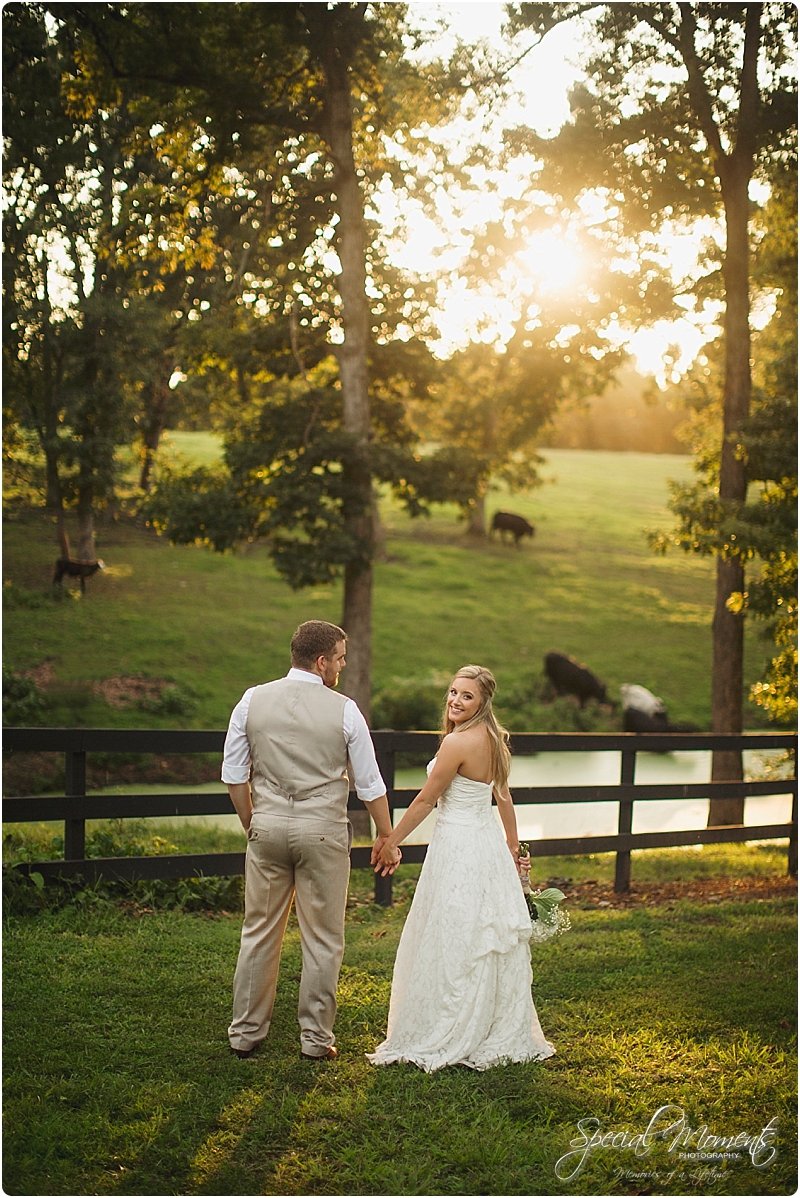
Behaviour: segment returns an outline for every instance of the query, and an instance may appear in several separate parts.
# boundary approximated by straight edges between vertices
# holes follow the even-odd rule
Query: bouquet
[[[520,871],[522,887],[532,922],[532,941],[541,943],[570,929],[571,923],[568,913],[559,909],[559,903],[566,898],[562,891],[553,887],[542,890],[532,890],[530,882],[530,849],[528,843],[522,842],[520,846]]]

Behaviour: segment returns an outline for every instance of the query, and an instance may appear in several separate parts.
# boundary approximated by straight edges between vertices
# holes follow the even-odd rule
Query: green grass
[[[19,1194],[631,1194],[788,1194],[795,1190],[795,902],[721,902],[712,908],[687,900],[647,910],[572,910],[573,931],[534,952],[534,995],[544,1030],[558,1050],[551,1060],[475,1073],[458,1067],[428,1076],[408,1065],[373,1070],[362,1056],[383,1037],[394,953],[413,887],[412,876],[400,877],[395,908],[379,909],[369,903],[370,876],[354,873],[336,1031],[342,1056],[334,1066],[315,1066],[299,1059],[296,1013],[300,960],[298,931],[292,918],[286,940],[274,1023],[261,1055],[243,1063],[228,1055],[225,1038],[240,920],[165,913],[135,918],[109,906],[93,912],[64,911],[6,922],[4,1191]],[[644,1131],[656,1108],[668,1103],[680,1105],[693,1128],[706,1124],[717,1135],[759,1131],[773,1115],[779,1119],[778,1159],[761,1173],[746,1159],[728,1163],[722,1175],[699,1183],[690,1177],[701,1166],[676,1161],[661,1145],[642,1160],[622,1151],[598,1150],[575,1181],[558,1181],[553,1168],[577,1134],[577,1120],[596,1117],[604,1130]],[[658,1170],[659,1178],[636,1182],[617,1174],[626,1170]],[[667,860],[661,881],[675,869]]]
[[[497,543],[470,545],[453,509],[439,509],[432,519],[412,522],[386,499],[381,508],[387,531],[387,560],[377,563],[374,614],[374,683],[377,690],[400,678],[438,681],[466,661],[483,661],[497,673],[501,689],[530,686],[541,674],[543,654],[554,647],[587,662],[608,684],[612,696],[623,681],[641,683],[666,699],[671,717],[709,727],[713,562],[679,554],[656,558],[647,549],[643,532],[668,525],[666,478],[689,476],[689,460],[675,456],[550,450],[544,475],[557,480],[525,496],[491,495],[489,509],[507,506],[533,519],[538,535],[519,550]],[[55,676],[48,722],[108,726],[222,726],[245,687],[283,673],[288,664],[288,642],[296,624],[307,618],[341,619],[341,583],[294,593],[279,579],[263,546],[247,546],[223,557],[200,548],[172,547],[146,530],[122,523],[98,530],[98,550],[109,569],[88,582],[86,597],[55,604],[45,597],[56,551],[53,526],[38,512],[26,512],[5,524],[4,580],[10,601],[5,614],[5,661],[18,670],[32,669],[50,659]],[[92,692],[93,682],[123,674],[143,674],[176,682],[189,700],[183,716],[111,708]],[[206,461],[217,451],[211,434],[169,434],[180,451]],[[758,677],[769,647],[748,630],[746,676],[748,684]],[[747,706],[748,725],[761,723],[760,710]]]

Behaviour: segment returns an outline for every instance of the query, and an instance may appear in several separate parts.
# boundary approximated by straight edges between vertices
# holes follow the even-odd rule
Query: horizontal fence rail
[[[617,802],[620,808],[616,835],[548,838],[529,841],[533,857],[616,852],[615,891],[629,889],[631,850],[784,838],[789,839],[788,870],[797,876],[797,820],[796,735],[788,733],[716,734],[554,733],[550,734],[518,733],[511,736],[512,751],[516,756],[552,752],[618,752],[621,764],[619,785],[515,787],[515,806],[563,803]],[[4,728],[5,751],[65,753],[66,767],[65,795],[7,797],[3,805],[3,822],[65,821],[65,859],[17,864],[22,873],[38,872],[45,878],[65,877],[104,878],[127,880],[243,874],[245,852],[108,858],[85,858],[85,820],[233,814],[228,792],[104,796],[86,793],[86,753],[222,754],[225,731]],[[635,785],[636,754],[745,749],[787,749],[795,753],[795,775],[787,779],[746,782],[719,782]],[[632,833],[633,802],[695,799],[736,798],[774,794],[792,794],[792,813],[789,823],[754,826],[728,825],[676,832]],[[418,791],[394,787],[396,753],[435,754],[440,739],[436,733],[381,730],[371,733],[392,809],[407,807]],[[392,901],[392,878],[375,877],[375,900],[386,905]],[[403,846],[404,863],[420,863],[425,859],[426,844]],[[357,846],[350,851],[353,868],[370,866],[370,848]],[[364,810],[354,793],[349,794],[348,808]]]

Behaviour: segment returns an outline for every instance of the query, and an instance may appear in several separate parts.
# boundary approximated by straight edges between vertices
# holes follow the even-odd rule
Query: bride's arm
[[[508,786],[504,785],[502,790],[494,789],[494,794],[503,826],[508,847],[517,866],[519,854],[519,843],[516,819],[513,801]]]
[[[437,757],[427,781],[413,801],[398,824],[382,846],[380,854],[380,864],[392,864],[399,845],[432,811],[441,795],[453,779],[463,761],[463,753],[454,739],[447,737],[442,743]]]

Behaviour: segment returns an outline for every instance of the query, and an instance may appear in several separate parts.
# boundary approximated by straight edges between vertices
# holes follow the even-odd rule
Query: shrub
[[[3,723],[6,726],[36,724],[40,722],[48,704],[47,699],[32,679],[16,673],[3,665],[2,674]]]
[[[386,728],[397,730],[436,730],[440,729],[443,700],[443,687],[434,683],[423,683],[413,679],[395,679],[392,685],[384,688],[375,695],[372,705],[372,726],[377,729]]]
[[[533,675],[516,686],[500,692],[495,708],[499,721],[511,732],[611,732],[620,730],[619,716],[614,712],[602,707],[593,700],[582,709],[577,700],[569,696],[555,696],[547,682],[537,675]]]
[[[196,706],[196,701],[192,693],[187,689],[175,684],[170,684],[163,687],[158,697],[146,696],[138,700],[137,705],[140,709],[151,714],[184,716],[192,714]]]
[[[28,916],[43,910],[73,906],[87,910],[106,905],[120,905],[138,910],[226,911],[241,911],[244,904],[244,879],[240,876],[227,877],[205,876],[171,879],[148,879],[131,882],[99,878],[91,882],[81,876],[46,878],[36,872],[26,876],[9,864],[3,864],[3,905],[5,915]],[[151,834],[144,822],[116,820],[95,827],[86,838],[86,858],[143,857],[175,853],[178,848],[162,837]],[[4,846],[7,855],[17,862],[58,858],[63,852],[63,838],[50,836],[49,830],[43,827],[18,829],[4,835]]]

